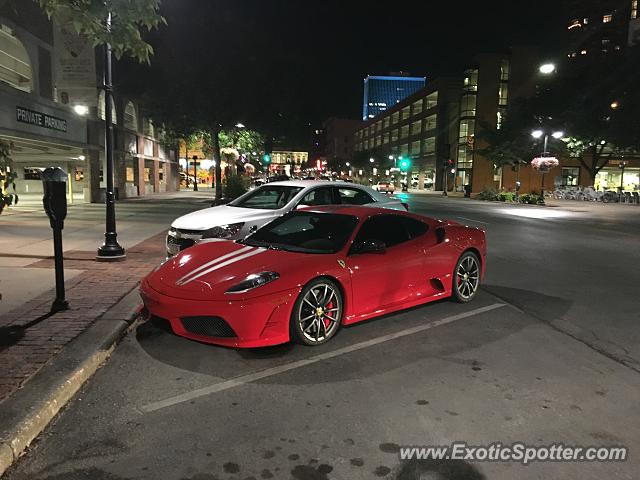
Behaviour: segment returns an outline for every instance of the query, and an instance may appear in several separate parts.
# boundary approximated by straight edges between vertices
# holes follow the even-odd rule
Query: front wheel
[[[320,345],[330,340],[336,333],[340,326],[343,312],[343,299],[339,288],[333,281],[323,278],[319,278],[312,281],[304,287],[294,305],[291,320],[290,329],[291,339],[295,342],[310,346]]]
[[[468,251],[461,256],[455,266],[453,280],[452,297],[456,302],[465,303],[471,301],[477,293],[480,283],[480,261],[477,255],[472,252]]]

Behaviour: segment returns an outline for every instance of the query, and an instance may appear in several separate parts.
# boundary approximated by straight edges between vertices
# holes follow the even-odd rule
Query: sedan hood
[[[170,297],[198,300],[237,300],[251,296],[257,296],[296,287],[299,276],[291,273],[302,261],[325,262],[327,255],[311,255],[300,253],[271,250],[239,244],[232,241],[216,239],[193,246],[167,261],[147,277],[146,281],[155,290]],[[265,271],[274,271],[280,274],[280,278],[270,283],[242,294],[224,294],[228,289],[243,281],[250,275]]]
[[[171,226],[177,229],[190,230],[206,230],[217,226],[243,222],[249,222],[264,219],[268,219],[278,215],[278,211],[274,210],[268,210],[252,209],[223,205],[199,210],[180,217],[173,222]]]

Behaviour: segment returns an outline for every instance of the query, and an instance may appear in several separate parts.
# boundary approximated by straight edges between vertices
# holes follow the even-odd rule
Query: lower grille
[[[189,238],[177,238],[174,236],[169,235],[168,237],[167,235],[167,244],[179,245],[178,246],[180,250],[182,250],[189,247],[193,246],[195,242],[195,239]]]
[[[237,336],[233,330],[225,320],[219,317],[199,316],[192,317],[184,317],[180,319],[186,331],[193,334],[212,337],[227,338],[232,338]]]

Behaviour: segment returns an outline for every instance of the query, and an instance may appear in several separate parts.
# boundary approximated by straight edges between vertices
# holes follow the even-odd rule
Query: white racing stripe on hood
[[[224,262],[216,264],[213,266],[195,275],[190,277],[185,281],[179,284],[175,283],[180,286],[183,286],[198,278],[208,274],[220,268],[225,267],[232,264],[245,259],[256,255],[265,252],[266,250],[261,248],[257,248],[252,251],[239,256],[234,257]]]
[[[224,261],[232,257],[237,256],[244,253],[248,251],[254,250],[255,247],[245,246],[245,247],[218,257],[200,266],[189,272],[185,275],[176,281],[176,285],[179,285],[185,281],[189,277],[196,274],[201,271],[213,265]]]

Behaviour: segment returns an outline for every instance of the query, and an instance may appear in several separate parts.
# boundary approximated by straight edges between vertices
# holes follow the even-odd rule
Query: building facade
[[[425,86],[426,81],[426,77],[413,77],[406,75],[399,74],[387,76],[367,76],[364,80],[364,88],[362,120],[368,120],[374,118],[382,112],[392,107],[404,99],[410,96]]]
[[[398,168],[397,162],[400,157],[411,160],[410,175],[414,186],[419,189],[441,189],[443,182],[443,164],[452,157],[457,136],[457,122],[461,84],[460,79],[450,78],[440,78],[430,82],[427,86],[383,112],[376,117],[363,123],[355,134],[355,153],[367,153],[374,160],[369,166],[386,174],[393,168]]]
[[[271,172],[285,174],[291,176],[302,171],[307,165],[309,158],[309,152],[297,150],[274,150],[271,154],[271,163],[269,169]]]
[[[330,167],[338,171],[350,161],[354,153],[355,141],[354,134],[358,128],[363,124],[358,120],[339,118],[334,118],[329,119],[324,122],[323,129],[324,133],[325,155]]]
[[[579,1],[573,0],[568,2],[567,7],[570,15],[567,21],[567,37],[569,49],[566,55],[570,58],[578,59],[590,56],[623,53],[628,45],[640,42],[640,21],[638,17],[638,0],[593,0]]]
[[[16,5],[16,11],[7,8],[0,11],[0,138],[12,145],[11,156],[17,177],[16,186],[18,195],[42,195],[41,171],[48,166],[59,166],[67,172],[69,180],[69,201],[103,201],[106,187],[104,145],[104,93],[100,88],[100,66],[93,48],[88,42],[51,23],[34,2],[21,2]],[[118,197],[122,198],[178,189],[179,175],[174,151],[161,145],[161,134],[139,105],[130,99],[116,94],[113,101],[115,140],[115,185]]]

